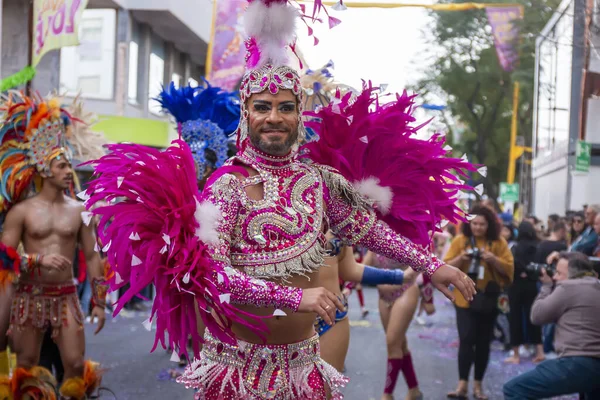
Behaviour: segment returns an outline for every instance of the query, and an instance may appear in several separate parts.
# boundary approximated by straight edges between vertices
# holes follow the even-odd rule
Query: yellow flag
[[[88,3],[88,0],[34,0],[33,26],[32,27],[33,32],[32,53],[32,66],[36,66],[44,55],[51,50],[79,44],[78,33],[78,27],[82,14]]]

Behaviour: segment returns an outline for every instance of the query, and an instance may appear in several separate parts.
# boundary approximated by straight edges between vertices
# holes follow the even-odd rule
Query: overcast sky
[[[334,74],[336,81],[357,88],[361,88],[361,79],[372,80],[374,85],[383,83],[388,84],[388,92],[401,92],[408,84],[413,83],[421,76],[427,63],[422,57],[426,44],[423,32],[432,22],[426,10],[421,8],[349,8],[345,11],[330,13],[343,22],[329,31],[327,24],[315,27],[315,35],[321,40],[317,46],[313,46],[313,39],[307,37],[307,30],[303,23],[299,26],[298,36],[300,48],[310,68],[319,68],[332,59],[335,65]],[[439,112],[427,112],[421,110],[416,115],[420,121],[438,116]],[[431,1],[421,0],[410,1],[410,3],[432,4]]]
[[[313,46],[312,38],[308,38],[305,26],[302,24],[298,33],[300,47],[310,67],[317,68],[332,60],[335,64],[334,76],[339,82],[360,88],[361,79],[371,79],[374,84],[385,83],[389,85],[388,89],[395,92],[403,90],[407,83],[417,79],[423,69],[423,61],[419,54],[425,46],[424,38],[421,32],[431,21],[425,9],[410,8],[383,9],[379,8],[350,8],[341,12],[332,11],[332,15],[342,20],[341,24],[329,31],[326,23],[315,28],[315,35],[321,40],[317,46]],[[426,4],[432,1],[416,1],[414,2]]]

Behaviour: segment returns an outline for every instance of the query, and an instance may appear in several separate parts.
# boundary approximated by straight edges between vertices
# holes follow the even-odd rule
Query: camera
[[[531,262],[525,268],[526,272],[531,278],[538,279],[541,275],[541,270],[543,267],[546,271],[546,273],[550,278],[555,274],[556,270],[556,263],[550,264],[541,263],[537,263]]]
[[[482,255],[483,251],[478,248],[472,248],[466,250],[465,254],[471,258],[471,259],[467,275],[472,279],[476,281],[479,274],[479,269]]]

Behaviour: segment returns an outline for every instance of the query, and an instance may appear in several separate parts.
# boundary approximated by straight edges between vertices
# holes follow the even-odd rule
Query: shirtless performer
[[[84,361],[85,344],[82,312],[73,278],[72,262],[78,243],[83,250],[92,282],[94,307],[91,316],[98,321],[96,334],[103,328],[105,321],[105,296],[104,269],[95,250],[96,239],[90,215],[82,204],[66,196],[64,192],[72,186],[74,174],[67,141],[72,128],[69,116],[60,107],[58,99],[24,98],[15,101],[6,117],[4,139],[13,138],[2,143],[2,173],[21,182],[6,182],[3,200],[5,209],[9,209],[4,222],[0,246],[3,257],[3,269],[12,269],[17,278],[11,310],[10,333],[17,358],[17,369],[13,376],[13,387],[18,387],[30,375],[42,378],[48,374],[37,366],[45,330],[51,328],[53,338],[58,345],[65,370],[65,380],[59,390],[63,399],[83,399],[98,387],[100,379],[95,363]],[[24,199],[34,180],[39,180],[41,187],[33,197]],[[23,243],[24,253],[19,255],[15,249]],[[13,157],[9,167],[6,162],[6,157]],[[12,394],[19,399],[22,393],[18,391]],[[15,159],[15,154],[23,155]]]
[[[96,162],[98,177],[88,188],[93,200],[122,194],[128,198],[121,206],[106,210],[103,219],[115,217],[106,234],[115,242],[130,235],[136,239],[123,245],[124,252],[109,251],[109,258],[123,284],[130,282],[136,284],[128,296],[151,279],[157,283],[157,332],[161,341],[163,329],[169,330],[169,339],[181,344],[197,327],[189,321],[196,313],[187,311],[197,303],[207,327],[202,352],[178,381],[197,390],[196,399],[339,399],[347,378],[321,359],[314,323],[317,313],[329,324],[334,324],[335,309],[344,309],[339,299],[325,288],[320,272],[324,259],[328,227],[347,244],[358,243],[432,276],[435,286],[446,293],[451,283],[471,299],[475,284],[463,273],[439,261],[428,252],[395,232],[377,218],[367,202],[335,169],[298,162],[296,149],[304,128],[301,121],[302,97],[298,72],[282,64],[281,43],[292,43],[295,35],[294,21],[299,12],[285,1],[259,1],[250,3],[247,14],[258,18],[247,23],[248,34],[258,36],[249,41],[248,71],[241,85],[242,116],[238,133],[239,153],[208,180],[202,199],[188,199],[196,203],[197,241],[190,244],[190,230],[181,230],[193,208],[186,204],[183,190],[189,191],[189,177],[177,187],[161,186],[161,193],[141,184],[143,175],[169,177],[184,173],[189,164],[186,148],[180,142],[161,153],[131,145],[112,146],[113,154]],[[177,205],[178,226],[162,225],[165,217],[170,221],[173,213],[157,201],[159,196]],[[149,209],[158,217],[152,229],[129,215],[128,210],[149,214]],[[210,225],[206,217],[212,206],[217,207],[214,236],[202,230]],[[273,32],[267,24],[275,23],[286,31],[269,38],[261,35]],[[259,316],[268,329],[260,334],[252,316]],[[116,177],[126,172],[128,177],[117,186]],[[210,269],[203,264],[205,253],[211,257]],[[239,319],[230,311],[234,309],[247,319]]]

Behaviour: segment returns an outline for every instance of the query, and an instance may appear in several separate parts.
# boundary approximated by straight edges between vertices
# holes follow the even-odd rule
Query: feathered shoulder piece
[[[212,86],[206,82],[204,86],[192,87],[188,85],[177,89],[172,81],[169,86],[163,89],[156,100],[160,103],[164,111],[172,115],[177,122],[180,136],[189,146],[192,152],[201,177],[208,162],[206,157],[205,150],[209,150],[215,153],[217,162],[212,165],[213,169],[222,166],[227,158],[228,149],[227,138],[235,132],[240,118],[240,103],[238,97],[234,94]]]
[[[108,282],[112,291],[128,285],[127,289],[115,307],[115,315],[133,297],[150,284],[155,284],[156,292],[150,319],[145,323],[149,327],[156,321],[156,334],[154,348],[160,343],[166,348],[167,341],[178,354],[184,354],[188,339],[191,335],[195,354],[199,354],[199,345],[202,341],[197,329],[197,314],[201,317],[208,330],[224,342],[235,343],[230,323],[237,322],[249,326],[252,317],[248,315],[243,319],[239,310],[235,309],[218,289],[219,279],[228,279],[223,267],[209,255],[207,239],[217,237],[215,222],[219,220],[219,210],[208,201],[203,201],[198,191],[193,158],[188,146],[183,140],[176,140],[164,151],[133,144],[114,144],[108,146],[109,154],[93,162],[96,175],[85,192],[80,195],[89,210],[98,202],[105,202],[110,205],[94,208],[93,213],[101,216],[99,236],[113,273]]]
[[[87,162],[101,157],[107,153],[104,147],[108,144],[108,141],[102,132],[93,131],[91,128],[98,120],[98,116],[91,112],[85,110],[83,101],[78,95],[66,109],[77,123],[73,124],[72,133],[69,138],[69,144],[73,151],[73,158],[80,162]]]
[[[472,189],[461,181],[460,176],[466,177],[466,171],[476,171],[475,167],[463,159],[449,157],[449,149],[441,135],[435,135],[425,141],[415,137],[422,125],[414,125],[414,96],[410,96],[405,92],[386,104],[380,104],[378,95],[379,89],[368,84],[354,100],[351,92],[342,95],[339,90],[328,106],[318,111],[305,111],[310,120],[305,125],[314,130],[320,139],[303,145],[300,151],[301,156],[315,163],[335,168],[351,185],[341,182],[329,171],[324,176],[343,192],[355,197],[356,193],[367,199],[382,220],[388,223],[392,229],[421,245],[430,245],[432,234],[445,224],[444,220],[455,222],[464,220],[466,216],[456,203],[459,191]]]

